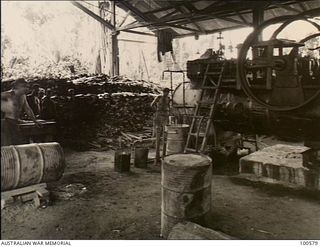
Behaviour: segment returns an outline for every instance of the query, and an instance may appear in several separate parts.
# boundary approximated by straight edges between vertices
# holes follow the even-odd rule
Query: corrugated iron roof
[[[264,9],[264,20],[268,20],[278,16],[293,15],[314,9],[320,8],[320,0],[274,1],[262,1],[218,0],[214,1],[210,0],[167,0],[118,0],[116,3],[119,7],[131,13],[139,22],[123,26],[118,30],[128,30],[143,27],[147,27],[153,31],[164,29],[172,31],[176,37],[217,32],[247,26],[252,26],[253,14],[253,9]]]

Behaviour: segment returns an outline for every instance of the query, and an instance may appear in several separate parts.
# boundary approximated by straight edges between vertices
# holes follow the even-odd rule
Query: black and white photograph
[[[133,0],[17,1],[1,0],[1,246],[108,246],[112,247],[135,246],[185,245],[204,244],[203,246],[320,246],[320,0],[249,0]]]

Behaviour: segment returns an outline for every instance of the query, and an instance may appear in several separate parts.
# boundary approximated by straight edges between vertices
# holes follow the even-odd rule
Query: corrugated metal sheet
[[[162,0],[122,0],[117,2],[118,6],[126,10],[131,10],[131,14],[139,21],[144,22],[144,26],[148,26],[153,30],[166,28],[172,31],[177,36],[193,35],[197,33],[211,33],[219,31],[222,29],[230,29],[252,24],[252,8],[266,5],[265,10],[264,19],[267,20],[278,16],[289,15],[293,15],[305,11],[313,9],[320,8],[320,0],[298,1],[244,1],[234,0],[222,1],[186,0],[185,1],[177,0],[166,1]],[[155,25],[147,25],[151,23]],[[161,24],[157,22],[162,21]]]

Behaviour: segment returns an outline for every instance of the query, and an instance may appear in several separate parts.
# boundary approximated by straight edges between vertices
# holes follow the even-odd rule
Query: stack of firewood
[[[134,81],[122,76],[118,76],[110,78],[108,75],[101,74],[99,75],[88,75],[84,74],[68,78],[27,78],[27,80],[30,85],[30,87],[34,84],[39,84],[41,88],[45,89],[50,88],[54,91],[56,95],[60,96],[67,95],[68,89],[73,88],[76,94],[95,94],[110,93],[123,92],[146,93],[159,93],[159,87],[153,83],[141,80]],[[11,85],[14,80],[7,80],[1,82],[1,91],[5,91],[10,89]]]
[[[128,145],[140,138],[139,136],[129,133],[146,132],[142,137],[151,137],[151,131],[146,131],[146,127],[151,128],[152,122],[153,110],[150,105],[156,94],[139,93],[141,94],[124,92],[125,93],[116,93],[110,94],[106,93],[97,95],[78,95],[72,100],[66,97],[54,98],[57,108],[57,115],[56,119],[61,133],[60,137],[62,142],[72,141],[71,144],[75,144],[86,147],[99,148],[113,148],[123,145]]]
[[[110,78],[108,75],[83,75],[70,78],[52,78],[42,79],[38,78],[28,79],[30,86],[36,83],[45,89],[50,88],[53,92],[52,100],[55,102],[56,110],[55,120],[58,127],[58,140],[63,144],[86,149],[90,148],[99,149],[106,149],[115,148],[121,145],[129,145],[136,140],[147,137],[151,137],[151,131],[153,111],[150,105],[155,96],[160,93],[160,88],[150,82],[142,81],[134,81],[124,77],[119,76]],[[8,90],[12,81],[8,81],[1,84],[2,91]],[[74,89],[75,96],[72,99],[68,93],[70,88]]]

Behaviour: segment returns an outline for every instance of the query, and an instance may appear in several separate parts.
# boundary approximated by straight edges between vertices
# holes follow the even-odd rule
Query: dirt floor
[[[121,174],[114,171],[113,166],[113,152],[96,152],[92,151],[78,152],[66,150],[67,166],[64,177],[58,182],[50,185],[53,199],[52,205],[37,209],[31,203],[19,204],[6,208],[1,213],[1,239],[144,239],[160,239],[160,205],[161,199],[160,168],[150,164],[148,169],[131,168],[130,174]],[[230,176],[222,175],[213,175],[212,196],[213,203],[210,227],[228,234],[240,239],[320,239],[320,201],[312,195],[279,188],[240,181]]]

